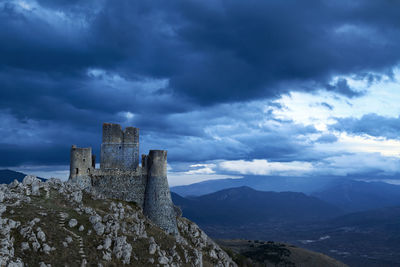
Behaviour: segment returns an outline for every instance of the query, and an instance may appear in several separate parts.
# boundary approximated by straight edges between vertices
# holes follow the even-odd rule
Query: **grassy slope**
[[[243,240],[219,240],[218,242],[238,264],[239,266],[246,267],[252,266],[257,267],[281,266],[290,267],[294,266],[301,267],[318,267],[322,266],[327,267],[345,267],[346,265],[338,261],[323,254],[311,251],[283,243],[257,241]]]

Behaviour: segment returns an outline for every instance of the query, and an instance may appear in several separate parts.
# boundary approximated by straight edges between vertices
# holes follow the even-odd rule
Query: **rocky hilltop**
[[[92,189],[83,190],[75,184],[70,182],[63,182],[58,179],[50,179],[44,182],[33,176],[26,176],[21,183],[16,180],[9,184],[0,184],[0,266],[156,266],[237,266],[227,254],[194,223],[177,215],[177,224],[178,232],[174,234],[168,234],[143,215],[142,208],[133,202],[129,202],[107,198]]]

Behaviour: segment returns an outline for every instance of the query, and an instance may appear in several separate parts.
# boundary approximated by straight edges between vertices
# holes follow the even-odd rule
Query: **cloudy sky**
[[[20,170],[45,176],[67,177],[70,145],[92,146],[98,157],[101,140],[101,126],[104,121],[139,127],[141,132],[141,153],[147,153],[149,149],[168,149],[170,185],[185,184],[201,180],[243,176],[249,174],[266,176],[275,175],[316,176],[320,175],[361,176],[367,179],[400,179],[400,22],[398,14],[400,2],[387,0],[374,1],[322,0],[297,1],[257,0],[122,1],[118,0],[2,0],[0,6],[0,167]]]

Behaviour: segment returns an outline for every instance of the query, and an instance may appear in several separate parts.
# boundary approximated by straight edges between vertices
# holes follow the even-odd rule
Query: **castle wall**
[[[92,176],[92,186],[94,189],[108,198],[118,199],[126,201],[131,201],[136,202],[142,209],[144,205],[144,200],[145,190],[147,182],[147,175],[146,171],[142,171],[142,168],[138,168],[134,171],[112,170],[95,170]]]
[[[159,150],[150,150],[146,164],[148,167],[148,176],[144,204],[144,214],[152,221],[161,228],[170,233],[177,233],[176,217],[173,204],[171,198],[167,177],[167,151]]]
[[[120,144],[101,144],[101,158],[100,169],[115,169],[132,170],[138,167],[139,163],[139,149],[138,144]]]
[[[103,126],[103,141],[101,147],[101,156],[100,169],[111,169],[132,170],[138,167],[139,163],[139,129],[132,127],[128,127],[123,131],[120,125],[116,124],[104,123]]]
[[[145,215],[152,221],[161,228],[170,233],[177,233],[177,227],[175,210],[171,198],[167,177],[167,151],[159,150],[150,150],[149,155],[142,155],[142,166],[139,166],[139,128],[127,127],[124,131],[119,124],[103,123],[103,139],[101,147],[101,152],[100,169],[95,169],[95,157],[92,153],[91,148],[79,148],[72,146],[71,151],[70,180],[79,184],[83,188],[87,188],[91,187],[107,198],[135,202],[142,208]]]

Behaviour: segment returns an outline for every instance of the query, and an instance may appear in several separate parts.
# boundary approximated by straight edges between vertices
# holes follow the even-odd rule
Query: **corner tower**
[[[133,170],[137,168],[139,164],[139,129],[132,127],[127,127],[124,131],[119,124],[105,123],[103,125],[103,133],[101,149],[101,154],[100,169],[107,169]]]
[[[144,166],[147,166],[148,173],[147,184],[145,193],[144,208],[144,214],[157,225],[169,233],[178,233],[177,227],[176,216],[170,193],[167,177],[167,151],[163,150],[150,150],[149,155],[143,159],[145,159]]]

